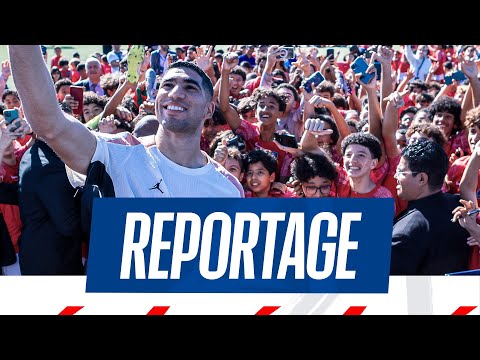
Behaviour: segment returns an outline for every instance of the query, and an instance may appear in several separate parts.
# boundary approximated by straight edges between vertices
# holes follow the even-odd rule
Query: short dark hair
[[[235,66],[230,72],[230,74],[235,74],[240,75],[244,82],[246,81],[246,76],[247,74],[245,70],[240,66]]]
[[[444,95],[434,101],[429,107],[431,113],[433,118],[437,112],[448,112],[454,116],[454,130],[463,130],[463,124],[461,120],[461,110],[462,110],[460,102],[455,99],[448,96]]]
[[[346,136],[342,141],[341,146],[342,154],[344,154],[347,147],[352,144],[356,144],[367,147],[371,154],[373,159],[377,159],[380,160],[382,153],[381,146],[380,142],[377,137],[369,133],[359,132],[356,133],[352,133]]]
[[[247,171],[250,164],[261,162],[270,174],[275,173],[277,174],[278,167],[278,163],[276,158],[271,150],[265,149],[256,149],[250,151],[244,155],[243,159],[243,163],[245,171]]]
[[[301,156],[295,158],[291,164],[291,172],[294,178],[302,182],[306,182],[316,176],[323,177],[333,181],[337,178],[338,172],[335,165],[327,156],[318,154],[310,153],[306,152]]]
[[[5,89],[2,95],[2,100],[3,104],[5,102],[5,98],[9,95],[13,95],[20,99],[20,97],[17,91],[15,90],[9,89]]]
[[[252,64],[251,66],[250,62],[246,61],[242,61],[239,65],[242,67],[245,67],[249,69],[252,69]]]
[[[278,102],[279,106],[279,111],[283,112],[286,108],[286,101],[285,97],[280,95],[273,89],[265,87],[257,87],[253,92],[251,98],[255,104],[255,108],[257,106],[259,99],[262,99],[268,97],[272,97]]]
[[[446,137],[442,131],[437,127],[431,123],[423,123],[415,125],[409,127],[406,132],[406,136],[409,138],[415,133],[417,132],[426,136],[441,145],[442,147],[446,145],[448,141]]]
[[[428,183],[431,189],[440,189],[442,186],[449,167],[449,162],[448,157],[441,145],[433,141],[424,140],[409,144],[402,150],[402,156],[408,164],[409,170],[415,173],[425,172],[428,176]]]
[[[418,110],[419,109],[414,106],[410,106],[408,107],[403,109],[400,113],[399,118],[401,119],[405,114],[410,113],[416,114]]]
[[[291,84],[287,82],[285,82],[280,84],[276,87],[276,91],[280,90],[278,89],[286,88],[291,90],[293,94],[295,102],[300,100],[300,97],[297,89]]]
[[[61,78],[53,85],[55,85],[55,89],[57,93],[58,93],[61,87],[64,86],[69,86],[73,85],[73,82],[68,78]]]
[[[176,61],[178,62],[173,62],[167,69],[166,71],[173,68],[188,68],[196,72],[202,79],[202,81],[205,86],[207,91],[210,96],[211,99],[213,99],[214,90],[213,89],[213,85],[211,80],[205,72],[197,65],[193,62],[183,61]]]

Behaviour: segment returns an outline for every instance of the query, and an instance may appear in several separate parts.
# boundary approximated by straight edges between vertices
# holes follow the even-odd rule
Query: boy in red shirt
[[[277,160],[271,151],[263,149],[257,149],[249,152],[245,155],[244,160],[245,174],[247,189],[245,192],[245,198],[287,198],[296,197],[292,188],[286,188],[285,193],[278,190],[272,189],[272,185],[275,181],[276,174],[278,167]]]

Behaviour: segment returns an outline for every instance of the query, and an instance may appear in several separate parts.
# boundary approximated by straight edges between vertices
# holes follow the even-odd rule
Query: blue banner
[[[156,293],[388,293],[394,203],[392,198],[372,199],[340,199],[336,198],[314,199],[257,199],[196,198],[134,199],[99,198],[94,200],[90,245],[88,258],[86,292]]]

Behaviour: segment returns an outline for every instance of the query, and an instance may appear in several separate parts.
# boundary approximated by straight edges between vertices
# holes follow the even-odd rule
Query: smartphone
[[[381,80],[381,72],[382,68],[381,67],[381,63],[377,61],[374,61],[374,65],[376,69],[377,75],[376,79],[379,80]]]
[[[17,109],[7,109],[3,111],[3,114],[7,123],[7,125],[9,125],[15,120],[18,118],[19,118],[19,113]],[[20,126],[20,121],[17,121],[16,123],[16,127],[9,130],[12,132],[19,128]]]
[[[361,57],[357,57],[350,65],[350,68],[357,74],[363,74],[360,78],[360,80],[364,83],[368,83],[375,75],[376,74],[370,73],[366,74],[366,71],[368,67],[368,65],[365,60]]]
[[[70,88],[70,94],[79,104],[77,109],[72,109],[73,114],[77,115],[81,115],[83,112],[83,96],[84,88],[83,86],[79,86],[71,85]]]
[[[242,138],[237,135],[227,141],[227,147],[236,147],[241,151],[245,149],[246,145]]]
[[[298,148],[298,144],[294,135],[284,133],[280,134],[278,133],[274,133],[274,139],[279,143],[284,146],[292,148]]]
[[[283,60],[294,59],[295,57],[295,51],[294,47],[280,47],[279,50],[280,50],[278,56],[277,54],[277,59],[279,60]]]
[[[333,62],[335,57],[334,54],[334,49],[332,48],[327,48],[326,53],[326,57],[329,57],[330,61],[332,61]]]
[[[311,93],[312,91],[311,83],[312,84],[313,83],[315,87],[325,80],[324,76],[323,76],[319,70],[311,75],[306,79],[303,81],[303,85],[307,93]]]

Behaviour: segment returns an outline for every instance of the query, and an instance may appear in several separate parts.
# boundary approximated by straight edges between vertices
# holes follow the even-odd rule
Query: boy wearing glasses
[[[295,158],[291,165],[291,171],[294,179],[300,182],[302,192],[306,198],[336,197],[332,185],[332,184],[338,176],[338,172],[334,163],[326,156],[322,154],[308,153],[304,153],[302,156]]]
[[[375,136],[369,133],[359,132],[350,134],[343,139],[341,145],[341,149],[343,156],[343,168],[339,165],[335,163],[338,175],[334,182],[334,193],[336,197],[351,198],[386,198],[393,197],[390,191],[379,183],[375,183],[370,177],[372,170],[376,168],[382,153],[380,142]],[[308,151],[316,153],[322,152],[328,156],[317,144],[314,134],[324,131],[324,124],[322,120],[318,119],[307,119],[305,123],[305,132],[301,142],[301,147],[303,151]]]

